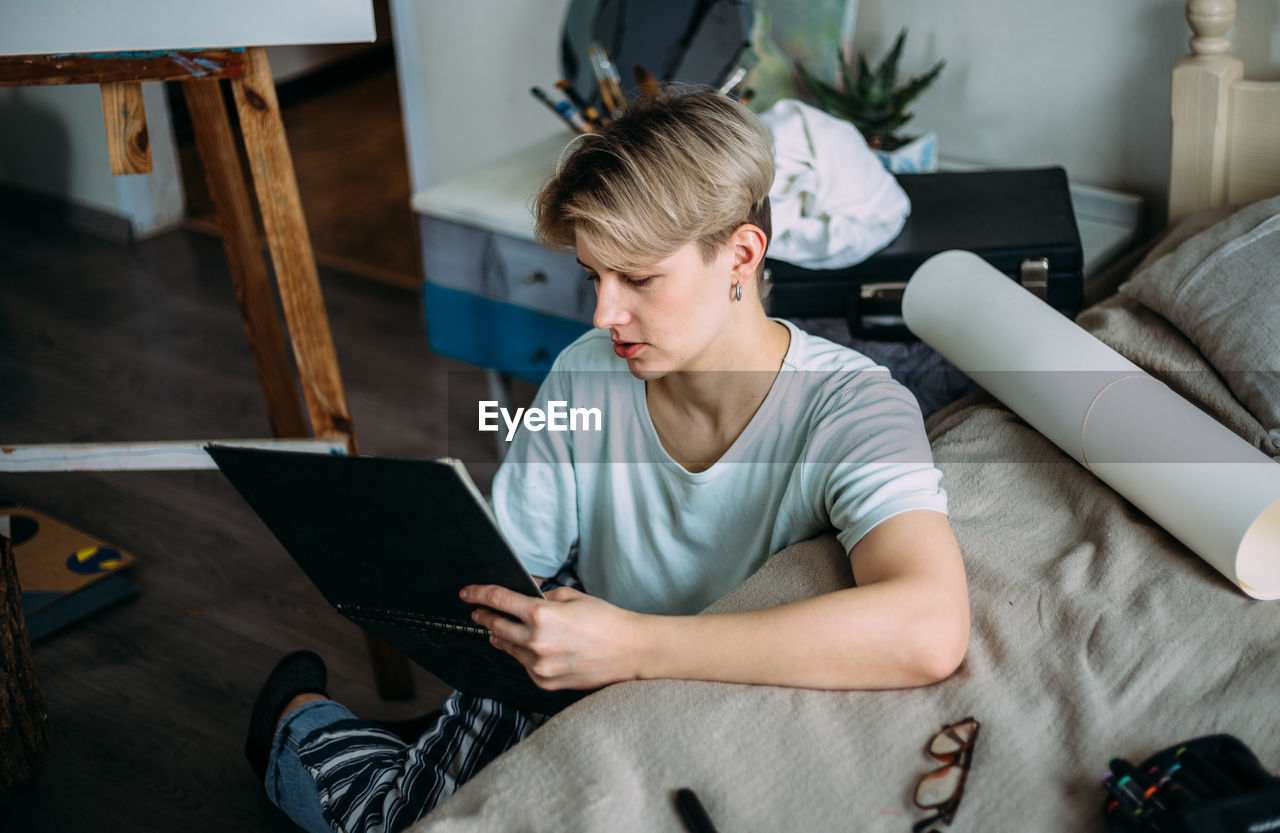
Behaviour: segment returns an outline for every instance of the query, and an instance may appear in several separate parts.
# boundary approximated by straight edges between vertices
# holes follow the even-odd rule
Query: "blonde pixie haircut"
[[[550,249],[572,249],[579,239],[600,255],[611,268],[630,272],[667,257],[689,242],[696,242],[705,263],[712,262],[737,228],[747,222],[762,228],[767,241],[771,233],[769,191],[775,174],[770,133],[761,121],[743,105],[715,92],[678,93],[667,89],[650,100],[633,102],[622,115],[596,132],[576,138],[554,177],[542,188],[535,205],[537,239]],[[762,260],[756,276],[762,298],[766,293]]]

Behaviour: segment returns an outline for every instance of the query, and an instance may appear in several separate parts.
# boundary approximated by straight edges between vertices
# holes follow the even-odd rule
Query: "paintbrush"
[[[639,88],[640,99],[645,102],[653,100],[658,95],[659,89],[659,82],[652,72],[645,68],[639,65],[633,65],[633,74],[636,82]]]

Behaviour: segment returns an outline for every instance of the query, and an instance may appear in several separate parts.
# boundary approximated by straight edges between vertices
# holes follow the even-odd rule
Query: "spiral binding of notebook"
[[[419,612],[368,607],[366,606],[338,603],[336,609],[357,624],[378,624],[408,627],[428,632],[437,633],[473,639],[487,639],[490,631],[469,621],[447,617],[432,616]]]

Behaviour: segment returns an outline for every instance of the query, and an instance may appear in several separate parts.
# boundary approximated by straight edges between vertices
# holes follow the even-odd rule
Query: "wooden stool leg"
[[[294,383],[293,369],[283,341],[241,165],[218,81],[182,81],[183,90],[193,124],[197,148],[204,168],[232,278],[273,433],[276,437],[302,437],[308,435]]]
[[[357,452],[355,436],[318,279],[284,127],[265,49],[254,46],[246,50],[244,78],[231,81],[241,128],[304,395],[314,434],[320,437],[344,436],[352,454]],[[367,637],[380,695],[386,699],[412,696],[413,682],[406,658],[372,637]]]
[[[22,606],[15,561],[8,538],[0,536],[0,726],[5,728],[0,734],[0,790],[28,781],[48,746],[47,714],[37,681]]]

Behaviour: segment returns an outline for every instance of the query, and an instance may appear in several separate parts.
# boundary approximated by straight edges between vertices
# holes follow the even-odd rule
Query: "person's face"
[[[710,263],[705,262],[696,243],[688,243],[671,255],[643,269],[622,272],[609,266],[581,239],[576,246],[578,260],[594,284],[597,298],[593,326],[610,331],[616,354],[625,360],[632,375],[642,379],[655,379],[675,371],[715,367],[714,347],[731,322],[734,255],[732,247],[727,247]]]

